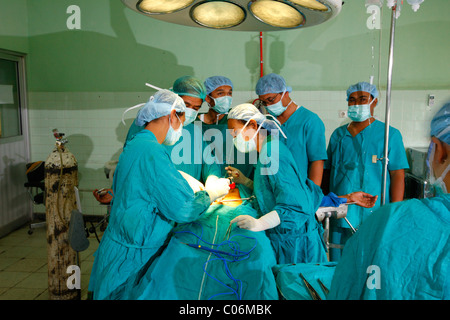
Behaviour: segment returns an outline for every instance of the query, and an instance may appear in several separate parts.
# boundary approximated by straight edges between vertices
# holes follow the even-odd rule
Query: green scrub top
[[[383,122],[376,120],[357,135],[354,138],[347,129],[347,124],[336,129],[331,136],[327,151],[328,155],[328,159],[325,163],[325,169],[330,169],[330,178],[329,191],[339,195],[343,195],[358,191],[362,191],[370,194],[379,196],[374,208],[365,208],[351,204],[348,208],[347,217],[353,227],[358,228],[369,215],[380,206],[382,183],[383,161],[376,161],[373,164],[373,158],[380,159],[384,157],[384,139],[385,125]],[[402,139],[401,133],[396,129],[390,126],[388,156],[389,160],[388,167],[389,171],[409,168],[405,150]],[[343,228],[350,228],[343,218],[336,221],[336,226]],[[389,202],[390,177],[388,173],[387,177],[386,194],[386,203]]]
[[[427,199],[414,199],[385,205],[371,215],[361,227],[348,241],[344,248],[342,257],[336,268],[329,293],[327,299],[352,300],[362,299],[393,300],[446,300],[450,299],[450,232],[450,195],[446,194]]]
[[[323,160],[327,159],[325,132],[325,127],[321,119],[313,112],[303,107],[299,107],[281,127],[281,128],[288,138],[285,142],[293,157],[302,176],[303,177],[308,177],[309,164],[314,161]]]

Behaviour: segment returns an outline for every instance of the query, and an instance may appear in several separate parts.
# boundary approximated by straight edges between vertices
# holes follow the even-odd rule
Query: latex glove
[[[233,219],[229,224],[237,223],[237,226],[241,228],[256,232],[262,231],[276,227],[280,224],[280,219],[278,214],[276,211],[272,211],[257,219],[248,215],[241,215]]]
[[[354,192],[343,197],[347,198],[347,203],[354,203],[362,207],[369,208],[373,208],[377,200],[378,196],[373,196],[367,193],[359,191],[360,192]]]
[[[214,175],[210,175],[210,177],[209,175],[205,182],[205,188],[209,187],[207,186],[212,186],[216,183],[219,178],[218,177]]]
[[[227,170],[228,175],[233,178],[233,182],[244,185],[249,188],[253,190],[253,181],[245,176],[239,169],[229,166],[224,169]]]
[[[199,181],[190,175],[182,171],[179,171],[179,172],[185,179],[188,183],[192,189],[194,193],[199,192],[197,191],[205,190],[205,186]]]
[[[228,194],[230,188],[229,186],[230,182],[228,179],[224,178],[218,178],[208,182],[207,186],[205,186],[205,189],[208,193],[212,202]]]

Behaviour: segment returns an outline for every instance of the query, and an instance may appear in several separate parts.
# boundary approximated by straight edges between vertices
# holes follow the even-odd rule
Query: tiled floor
[[[0,300],[48,300],[48,279],[47,256],[46,228],[38,228],[30,235],[28,234],[29,224],[0,239]],[[89,237],[90,244],[87,250],[80,252],[81,270],[81,299],[86,301],[90,274],[94,258],[93,254],[97,248],[99,243],[94,234]],[[97,230],[99,237],[101,237],[101,232]]]

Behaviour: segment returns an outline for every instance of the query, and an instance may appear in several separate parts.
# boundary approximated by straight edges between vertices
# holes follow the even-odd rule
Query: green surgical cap
[[[198,79],[194,77],[190,76],[184,76],[179,78],[174,82],[172,90],[174,92],[180,96],[189,96],[197,98],[204,100],[206,96],[206,90],[204,84]]]

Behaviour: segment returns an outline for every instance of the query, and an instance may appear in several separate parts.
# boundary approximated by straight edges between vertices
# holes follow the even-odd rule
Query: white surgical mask
[[[180,121],[180,125],[179,129],[175,130],[173,128],[170,122],[170,116],[169,119],[169,126],[170,126],[164,141],[163,142],[164,145],[172,146],[173,145],[181,138],[182,134],[183,124],[179,118],[177,114],[175,114],[179,121]]]
[[[283,98],[286,92],[287,91],[284,91],[280,99],[277,103],[270,105],[266,106],[266,109],[272,116],[277,117],[284,113],[289,106],[289,105],[293,103],[293,102],[292,98],[290,102],[286,107],[283,106],[282,101]]]
[[[370,104],[365,104],[363,105],[356,105],[348,106],[348,117],[353,121],[358,122],[362,122],[370,118],[371,116],[370,108]]]
[[[220,114],[224,114],[228,113],[231,107],[232,101],[232,97],[230,96],[223,96],[225,97],[214,98],[210,97],[214,100],[214,105],[213,109]]]
[[[185,119],[184,126],[186,126],[191,123],[195,120],[199,112],[191,108],[186,108],[185,115]]]
[[[251,119],[244,125],[239,134],[234,138],[233,137],[233,142],[237,150],[241,152],[242,153],[248,153],[256,150],[257,148],[256,142],[255,139],[265,120],[261,124],[258,128],[254,135],[250,140],[246,141],[243,135],[242,136],[243,131],[250,121]]]

